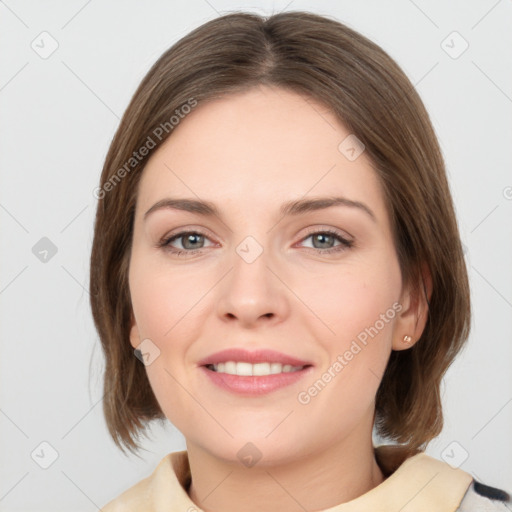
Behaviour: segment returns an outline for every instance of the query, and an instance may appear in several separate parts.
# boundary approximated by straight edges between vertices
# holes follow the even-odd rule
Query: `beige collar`
[[[366,493],[348,502],[317,512],[433,512],[455,512],[472,480],[472,476],[461,469],[454,469],[448,464],[419,451],[409,456],[401,446],[383,445],[375,448],[376,459],[386,478],[383,482]],[[188,496],[187,491],[191,476],[187,451],[172,452],[165,456],[151,475],[126,491],[102,509],[105,512],[113,512],[131,509],[140,512],[201,511]]]

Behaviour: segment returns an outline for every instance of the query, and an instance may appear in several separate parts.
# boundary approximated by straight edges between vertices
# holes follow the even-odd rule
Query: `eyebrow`
[[[338,196],[339,197],[323,197],[308,199],[302,199],[290,201],[283,204],[280,208],[280,212],[281,216],[294,216],[321,210],[335,206],[344,206],[359,209],[369,215],[375,223],[377,220],[375,214],[368,206],[361,202]],[[214,203],[207,201],[185,198],[165,198],[154,204],[144,215],[144,220],[155,211],[163,209],[173,209],[195,213],[207,217],[215,216],[222,218],[219,210]]]

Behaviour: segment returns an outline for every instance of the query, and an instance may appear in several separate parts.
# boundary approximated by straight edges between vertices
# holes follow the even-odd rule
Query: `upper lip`
[[[264,349],[258,349],[253,351],[249,351],[245,349],[237,348],[232,348],[217,352],[205,358],[198,362],[198,366],[204,366],[212,364],[216,364],[229,361],[242,362],[246,362],[254,364],[267,362],[270,363],[281,363],[282,365],[301,366],[311,365],[311,363],[283,353],[272,350]]]

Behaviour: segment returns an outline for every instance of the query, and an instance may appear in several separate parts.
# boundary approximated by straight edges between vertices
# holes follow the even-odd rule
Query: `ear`
[[[130,338],[130,341],[131,344],[134,349],[138,347],[140,345],[141,341],[137,324],[132,309],[131,316]]]
[[[416,286],[411,283],[403,289],[400,301],[402,309],[399,313],[395,326],[392,347],[393,350],[404,350],[409,348],[417,342],[423,333],[428,318],[429,308],[429,304],[432,293],[432,280],[429,268],[426,263],[422,263],[420,279]],[[408,342],[404,342],[404,336],[410,336],[411,340]]]

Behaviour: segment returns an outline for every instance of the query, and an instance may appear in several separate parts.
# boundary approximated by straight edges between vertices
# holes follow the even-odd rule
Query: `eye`
[[[309,233],[309,235],[302,239],[303,242],[311,237],[313,245],[312,249],[316,252],[322,254],[329,253],[340,252],[352,247],[354,245],[354,241],[347,239],[338,232],[330,229],[319,230]],[[336,241],[338,241],[339,245],[334,245]]]
[[[164,239],[159,242],[158,246],[167,250],[172,253],[177,255],[194,254],[204,248],[204,241],[208,239],[205,234],[197,231],[183,231]],[[181,248],[177,248],[170,245],[177,240],[181,246]]]
[[[178,256],[182,256],[195,254],[205,248],[205,240],[210,240],[206,235],[198,231],[183,231],[169,237],[165,237],[158,243],[158,247],[162,248]],[[338,232],[330,229],[324,229],[311,232],[306,237],[302,239],[302,242],[311,238],[314,246],[310,248],[317,253],[326,254],[340,252],[352,247],[355,242],[347,239]],[[173,246],[177,241],[181,247]]]

